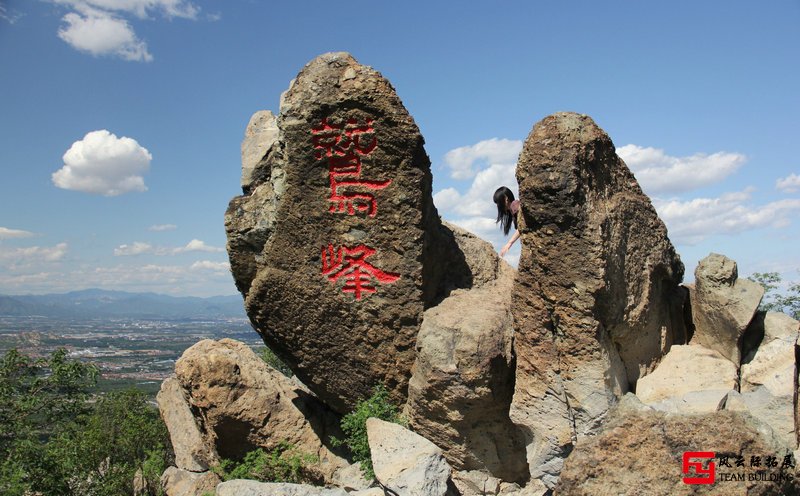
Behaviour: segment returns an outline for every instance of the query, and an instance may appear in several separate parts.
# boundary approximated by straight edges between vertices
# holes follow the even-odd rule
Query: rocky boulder
[[[316,456],[320,462],[313,469],[319,473],[321,481],[332,483],[337,482],[337,474],[349,465],[347,461],[329,449],[328,444],[331,435],[341,435],[338,429],[338,417],[328,409],[311,393],[270,367],[247,346],[231,339],[223,339],[219,341],[203,340],[188,348],[176,363],[176,379],[189,403],[209,451],[215,451],[221,458],[239,459],[248,452],[258,448],[271,450],[285,442],[292,444],[297,451]],[[167,424],[174,440],[173,432],[183,426]]]
[[[210,493],[213,494],[216,486],[221,482],[220,478],[214,473],[209,471],[199,473],[181,469],[174,467],[170,467],[165,470],[161,477],[161,483],[166,496],[204,496]]]
[[[404,402],[414,356],[415,341],[425,309],[440,300],[449,290],[471,281],[471,275],[451,233],[443,228],[432,200],[430,164],[419,129],[384,76],[344,53],[330,53],[315,58],[300,73],[283,96],[277,122],[277,138],[255,168],[245,195],[232,199],[225,217],[231,268],[251,320],[267,344],[281,356],[304,383],[335,410],[346,413],[378,383],[386,384],[397,402]]]
[[[637,384],[636,395],[643,403],[656,409],[670,412],[691,413],[713,412],[720,409],[724,404],[724,400],[729,391],[735,389],[738,383],[738,375],[736,366],[717,352],[698,345],[677,345],[672,347],[653,372],[639,380]]]
[[[510,421],[508,413],[513,393],[515,362],[512,348],[513,332],[510,305],[515,271],[502,261],[501,278],[477,288],[455,292],[438,305],[427,310],[417,340],[417,357],[409,387],[409,396],[406,412],[413,430],[443,449],[449,464],[460,470],[485,470],[506,481],[526,481],[528,476],[524,442],[517,428]]]
[[[202,472],[219,463],[219,459],[213,445],[207,443],[204,435],[197,424],[184,390],[176,378],[172,377],[164,381],[156,398],[162,418],[168,429],[175,457],[175,463],[178,468],[194,472]]]
[[[764,293],[763,288],[756,282],[738,278],[738,270],[736,262],[722,255],[713,253],[700,261],[695,271],[695,285],[691,295],[691,305],[695,329],[693,341],[710,349],[714,349],[738,366],[740,362],[743,335],[753,319]]]
[[[759,347],[742,360],[741,373],[740,400],[748,411],[771,426],[776,434],[787,447],[796,448],[796,428],[794,415],[797,392],[797,384],[798,372],[795,353],[795,344],[800,334],[800,322],[782,313],[766,312],[759,315],[754,321],[755,325],[760,326],[763,338]]]
[[[406,429],[402,426],[375,418],[369,418],[366,425],[369,444],[374,471],[377,479],[381,484],[395,494],[411,496],[443,496],[448,494],[448,483],[451,473],[451,468],[444,459],[441,449],[423,437]]]
[[[617,156],[611,139],[588,116],[571,113],[556,113],[537,123],[523,146],[516,173],[520,188],[522,249],[512,307],[516,334],[517,372],[511,419],[527,431],[527,458],[533,478],[541,478],[551,487],[556,481],[563,461],[579,439],[595,431],[611,406],[675,344],[686,343],[686,331],[683,321],[684,290],[679,287],[684,268],[667,236],[666,228],[623,161]]]
[[[598,496],[625,494],[646,494],[654,496],[669,496],[679,494],[740,495],[758,495],[797,494],[800,489],[795,468],[783,467],[788,452],[763,432],[758,423],[748,415],[725,411],[694,415],[674,415],[643,408],[632,395],[628,395],[619,409],[614,412],[600,434],[580,443],[565,463],[555,494]],[[703,476],[688,466],[688,473],[682,471],[684,453],[691,451],[711,452],[715,458],[715,484],[692,485],[684,482],[683,477]],[[708,458],[690,458],[689,463],[701,463],[707,468]],[[772,457],[777,466],[766,466],[767,457]],[[757,457],[759,466],[751,466],[751,457]],[[740,457],[744,467],[735,465]],[[743,481],[737,478],[743,473]]]

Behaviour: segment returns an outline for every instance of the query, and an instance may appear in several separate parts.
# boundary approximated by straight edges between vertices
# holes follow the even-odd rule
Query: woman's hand
[[[500,253],[500,257],[504,257],[510,249],[520,236],[520,234],[519,230],[515,230],[515,232],[512,236],[511,238],[501,250]]]

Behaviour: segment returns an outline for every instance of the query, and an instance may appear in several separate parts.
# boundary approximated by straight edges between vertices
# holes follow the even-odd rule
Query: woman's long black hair
[[[503,234],[507,236],[513,223],[515,230],[517,227],[517,221],[516,216],[511,213],[510,209],[506,209],[505,199],[509,199],[507,200],[512,203],[515,199],[514,195],[510,189],[504,186],[502,186],[495,191],[493,199],[497,207],[497,216],[496,223],[500,223]]]

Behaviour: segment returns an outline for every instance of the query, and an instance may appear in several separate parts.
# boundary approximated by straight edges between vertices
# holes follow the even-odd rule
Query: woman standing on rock
[[[500,251],[500,256],[503,257],[517,240],[521,236],[518,227],[517,216],[519,212],[520,204],[519,200],[515,200],[514,195],[510,189],[503,185],[494,192],[493,200],[497,207],[497,216],[496,223],[501,223],[501,229],[506,236],[509,232],[513,222],[515,231],[511,238]]]

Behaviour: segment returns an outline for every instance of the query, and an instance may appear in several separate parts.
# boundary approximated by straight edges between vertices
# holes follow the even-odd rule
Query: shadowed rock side
[[[388,81],[371,68],[359,64],[347,53],[331,53],[315,58],[301,71],[282,98],[275,140],[268,132],[248,136],[264,136],[263,157],[243,178],[245,195],[232,200],[226,215],[229,258],[238,289],[242,292],[250,319],[267,344],[283,357],[302,381],[334,409],[344,413],[369,394],[373,386],[384,382],[398,402],[405,402],[407,384],[414,358],[414,345],[424,309],[439,301],[450,288],[471,284],[471,275],[451,235],[443,229],[432,201],[430,165],[419,130]]]
[[[515,363],[512,349],[513,333],[510,306],[515,270],[498,257],[489,243],[476,239],[469,243],[460,243],[472,267],[476,262],[484,265],[484,270],[474,270],[479,274],[499,273],[494,280],[469,290],[454,292],[440,304],[427,310],[417,340],[417,357],[409,387],[409,396],[406,412],[412,428],[444,450],[445,456],[452,466],[459,470],[487,470],[493,475],[507,481],[523,482],[528,479],[528,469],[525,457],[525,445],[517,427],[511,423],[508,413],[513,391]],[[454,229],[460,239],[468,234]],[[493,261],[495,270],[488,267]]]
[[[683,323],[683,293],[679,286],[684,268],[667,237],[666,228],[616,151],[610,139],[589,117],[572,113],[556,113],[537,123],[525,143],[517,167],[521,204],[522,249],[512,308],[517,335],[515,341],[517,360],[516,388],[511,410],[512,420],[528,432],[528,460],[533,478],[542,478],[549,487],[555,483],[563,461],[578,440],[595,431],[616,399],[635,384],[637,379],[652,368],[673,343],[685,343],[685,327]]]

